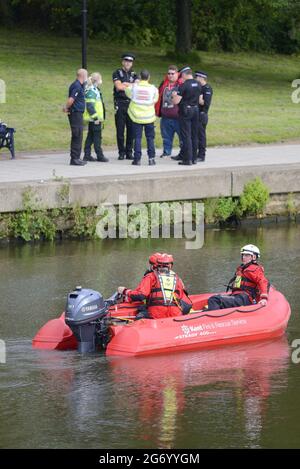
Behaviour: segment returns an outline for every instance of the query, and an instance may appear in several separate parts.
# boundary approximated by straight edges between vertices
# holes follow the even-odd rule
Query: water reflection
[[[190,404],[189,398],[192,389],[196,392],[199,403],[204,409],[210,400],[210,407],[214,404],[220,408],[220,403],[233,398],[236,415],[243,423],[246,445],[250,447],[260,447],[260,438],[267,407],[268,398],[271,394],[272,380],[280,373],[281,388],[287,385],[286,373],[288,364],[289,350],[286,338],[270,342],[223,348],[213,350],[189,353],[150,357],[128,359],[118,358],[110,358],[110,364],[112,368],[115,382],[122,386],[123,390],[129,398],[130,405],[138,406],[139,429],[142,428],[142,437],[146,440],[153,437],[151,429],[155,428],[157,432],[154,437],[154,447],[163,448],[175,448],[175,444],[178,425],[177,419]]]
[[[130,285],[136,285],[145,269],[146,259],[151,251],[171,251],[176,259],[176,269],[191,293],[220,290],[231,276],[238,262],[240,246],[252,242],[260,246],[267,275],[291,303],[292,313],[288,328],[289,342],[300,337],[299,288],[294,288],[300,276],[300,225],[278,225],[259,228],[245,228],[234,231],[206,231],[204,248],[196,252],[184,250],[184,240],[109,240],[105,243],[72,241],[61,243],[0,247],[1,338],[7,343],[7,365],[0,365],[0,447],[42,448],[120,448],[287,447],[299,447],[299,431],[300,413],[298,399],[300,380],[299,365],[288,363],[289,350],[285,339],[272,342],[189,353],[130,359],[108,359],[103,355],[83,357],[74,352],[45,352],[31,350],[30,339],[46,321],[59,315],[64,307],[67,292],[79,283],[85,286],[98,289],[108,297],[116,286],[124,283],[124,278]]]
[[[209,350],[139,358],[106,357],[100,354],[87,357],[80,356],[75,352],[35,352],[30,357],[31,366],[26,367],[28,375],[38,383],[40,396],[35,391],[35,405],[29,408],[26,426],[27,430],[34,424],[34,430],[26,443],[30,442],[31,446],[54,447],[51,437],[55,435],[55,447],[102,448],[177,448],[228,447],[233,446],[258,448],[262,446],[261,440],[268,414],[269,399],[286,390],[289,361],[289,350],[287,339],[283,338],[271,341]]]

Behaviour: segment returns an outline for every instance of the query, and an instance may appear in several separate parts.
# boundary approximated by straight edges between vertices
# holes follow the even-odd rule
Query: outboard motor
[[[76,289],[68,295],[65,316],[65,322],[70,327],[78,342],[78,351],[82,353],[93,352],[96,350],[97,342],[97,325],[99,325],[100,321],[108,312],[108,305],[100,293],[90,289],[82,289],[82,287],[76,287]]]

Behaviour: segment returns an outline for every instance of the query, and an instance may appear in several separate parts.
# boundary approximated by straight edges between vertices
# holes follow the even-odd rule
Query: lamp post
[[[82,68],[87,69],[87,0],[82,0]]]

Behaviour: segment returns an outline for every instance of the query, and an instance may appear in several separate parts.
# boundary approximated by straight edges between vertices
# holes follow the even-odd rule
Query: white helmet
[[[260,256],[260,251],[258,247],[252,244],[249,244],[242,247],[240,252],[242,253],[240,254],[247,254],[256,255],[257,258],[261,257]]]

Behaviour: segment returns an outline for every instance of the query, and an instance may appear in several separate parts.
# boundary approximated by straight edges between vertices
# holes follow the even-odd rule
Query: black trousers
[[[69,121],[71,129],[71,141],[70,154],[71,160],[80,159],[82,147],[83,133],[83,113],[79,112],[71,112],[68,117],[69,117]]]
[[[206,150],[206,129],[208,121],[208,117],[207,113],[203,112],[200,112],[199,117],[199,128],[198,139],[199,137],[198,144],[198,158],[202,160],[205,160]]]
[[[93,122],[89,122],[88,129],[88,133],[85,141],[84,150],[84,156],[86,157],[90,157],[91,153],[92,145],[94,145],[94,149],[98,159],[102,157],[103,157],[103,152],[101,147],[102,135],[102,123],[96,124]]]
[[[247,294],[243,293],[242,294],[228,295],[215,295],[209,298],[208,301],[208,311],[228,308],[244,306],[250,305],[251,303]]]
[[[132,156],[133,144],[133,127],[132,122],[127,112],[129,106],[129,102],[115,101],[115,121],[117,136],[117,142],[119,155],[124,156]],[[126,147],[125,144],[125,127],[126,129]]]
[[[198,135],[199,117],[198,106],[187,107],[183,105],[180,109],[179,117],[179,121],[180,131],[182,142],[182,151],[183,161],[194,161],[197,159],[198,143]]]

